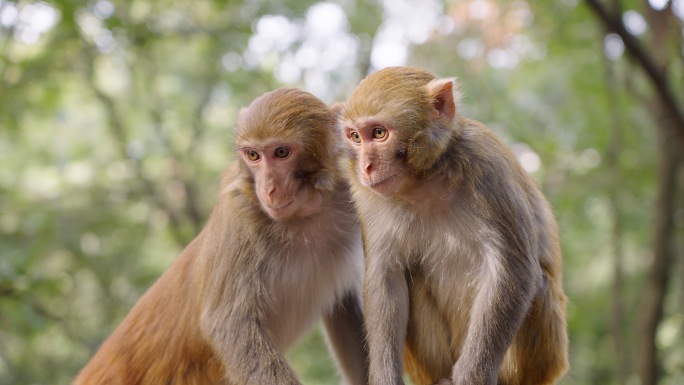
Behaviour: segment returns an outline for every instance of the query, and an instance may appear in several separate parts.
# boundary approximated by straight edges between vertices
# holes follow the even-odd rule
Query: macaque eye
[[[377,139],[381,139],[385,137],[387,134],[387,130],[381,127],[374,127],[372,131],[373,138]]]
[[[260,157],[258,153],[256,151],[252,150],[248,150],[245,152],[248,160],[252,161],[256,161],[260,159]]]
[[[358,132],[354,131],[352,131],[349,136],[351,140],[355,143],[359,143],[361,142],[361,138]]]
[[[290,153],[290,149],[286,147],[279,147],[275,149],[275,156],[279,158],[286,158]]]

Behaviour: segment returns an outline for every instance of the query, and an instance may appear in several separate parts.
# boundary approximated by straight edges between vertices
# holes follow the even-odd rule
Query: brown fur
[[[419,68],[395,67],[381,70],[365,79],[339,109],[339,125],[348,139],[347,156],[342,162],[347,171],[362,226],[366,256],[366,271],[363,290],[370,360],[370,381],[373,385],[401,383],[402,364],[416,384],[447,383],[458,385],[538,385],[555,383],[567,369],[567,335],[565,321],[565,297],[562,287],[562,265],[557,226],[547,202],[508,148],[484,125],[458,115],[454,79],[438,79]],[[378,126],[388,133],[375,141],[369,132]]]
[[[140,300],[76,379],[75,385],[119,385],[300,384],[282,354],[322,315],[327,335],[344,375],[350,383],[358,385],[367,383],[366,354],[363,344],[363,329],[359,298],[362,264],[358,224],[351,208],[348,188],[339,177],[333,158],[337,151],[333,145],[333,115],[324,104],[310,94],[294,89],[282,89],[263,95],[240,114],[236,145],[241,152],[246,147],[260,151],[265,161],[248,165],[245,159],[240,160],[226,171],[217,203],[204,229]],[[276,219],[271,217],[264,201],[293,200],[294,208]],[[267,163],[269,152],[261,147],[264,143],[275,146],[291,146],[291,156]],[[256,189],[257,183],[269,187]]]

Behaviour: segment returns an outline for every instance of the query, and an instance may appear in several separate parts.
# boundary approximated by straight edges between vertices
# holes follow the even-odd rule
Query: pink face
[[[372,118],[363,118],[355,121],[351,124],[346,125],[344,132],[346,138],[355,152],[356,156],[356,173],[361,184],[382,195],[390,195],[398,191],[403,185],[406,178],[406,169],[397,154],[397,143],[394,130],[391,126]]]
[[[282,221],[290,218],[310,215],[317,210],[321,202],[321,195],[310,186],[304,184],[296,177],[298,161],[302,150],[298,143],[279,140],[273,140],[265,143],[244,143],[239,148],[240,155],[254,176],[256,194],[263,209],[273,220]]]

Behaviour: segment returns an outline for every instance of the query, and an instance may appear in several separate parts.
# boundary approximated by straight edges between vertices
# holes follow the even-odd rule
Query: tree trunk
[[[610,139],[605,156],[607,169],[610,175],[610,180],[607,190],[608,202],[612,224],[611,239],[611,249],[613,261],[612,305],[609,324],[614,343],[615,355],[615,367],[617,380],[619,385],[625,385],[631,373],[629,350],[625,332],[624,291],[624,256],[622,239],[623,233],[623,221],[620,204],[620,187],[622,183],[622,178],[620,166],[620,156],[622,152],[622,129],[625,124],[621,111],[618,94],[621,90],[621,79],[618,79],[613,62],[604,57],[606,72],[606,84],[607,100],[611,118]]]
[[[663,61],[659,61],[658,53],[665,45],[662,40],[658,40],[650,47],[655,47],[655,52],[646,49],[640,40],[628,31],[622,20],[621,7],[620,2],[616,0],[614,9],[612,13],[600,0],[585,0],[585,2],[599,19],[606,30],[618,34],[625,45],[626,53],[631,56],[643,71],[654,88],[655,94],[668,117],[672,122],[672,128],[674,133],[673,140],[677,140],[684,149],[684,111],[676,95],[676,90],[672,90],[672,83],[679,84],[671,81],[665,68]],[[662,13],[659,19],[664,21],[674,17],[670,8],[668,14]],[[653,24],[649,27],[653,29]],[[663,32],[658,28],[657,31]]]
[[[674,259],[674,220],[676,187],[679,164],[679,143],[674,137],[673,131],[669,129],[669,121],[664,121],[659,131],[662,151],[660,164],[658,193],[655,216],[655,232],[653,240],[653,259],[644,288],[643,293],[639,324],[638,342],[637,346],[639,373],[643,385],[656,385],[660,376],[660,366],[657,354],[656,341],[657,330],[663,315],[663,304],[666,291],[671,275],[671,269]]]

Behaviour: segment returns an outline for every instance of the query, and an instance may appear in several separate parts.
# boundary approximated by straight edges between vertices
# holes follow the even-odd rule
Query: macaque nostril
[[[365,171],[366,175],[370,175],[373,171],[374,169],[373,164],[372,162],[368,162],[365,167]]]

